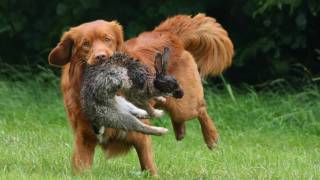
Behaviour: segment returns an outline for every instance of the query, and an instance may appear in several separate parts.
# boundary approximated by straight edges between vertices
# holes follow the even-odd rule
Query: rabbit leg
[[[147,102],[146,102],[144,106],[146,110],[151,117],[160,118],[164,115],[164,111],[163,110],[155,109]]]
[[[105,141],[104,133],[105,131],[105,127],[103,126],[101,127],[100,128],[98,132],[98,134],[96,134],[97,138],[99,142],[100,143],[104,143]]]
[[[152,135],[157,135],[159,136],[164,134],[168,132],[168,129],[161,127],[151,126],[143,123],[138,119],[134,116],[126,112],[120,112],[119,115],[119,120],[115,122],[117,122],[119,123],[115,125],[119,127],[113,127],[131,131],[137,131],[145,134]]]
[[[120,105],[123,110],[128,112],[134,116],[141,119],[146,119],[150,118],[150,115],[147,113],[148,112],[144,110],[137,107],[130,102],[125,99],[124,97],[120,96],[115,96],[115,98],[116,102]]]
[[[162,96],[159,96],[154,98],[157,102],[165,104],[164,103],[166,102],[166,98]]]

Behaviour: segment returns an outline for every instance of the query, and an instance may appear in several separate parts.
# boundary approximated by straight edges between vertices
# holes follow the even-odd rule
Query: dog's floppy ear
[[[110,22],[113,27],[114,32],[116,37],[116,41],[117,45],[116,50],[121,50],[122,47],[124,42],[123,31],[123,29],[121,25],[116,21],[111,21],[113,22]]]
[[[61,67],[69,62],[72,54],[72,49],[74,44],[74,40],[70,31],[66,33],[65,32],[60,41],[54,49],[52,49],[48,57],[48,61],[50,65]]]

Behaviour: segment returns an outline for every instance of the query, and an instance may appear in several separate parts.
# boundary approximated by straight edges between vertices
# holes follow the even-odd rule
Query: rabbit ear
[[[162,60],[162,55],[159,53],[157,53],[155,57],[155,66],[156,74],[159,75],[162,73],[162,67],[163,69]]]
[[[167,47],[165,47],[163,52],[162,59],[162,73],[165,74],[167,73],[168,65],[169,55],[170,57],[169,48]]]

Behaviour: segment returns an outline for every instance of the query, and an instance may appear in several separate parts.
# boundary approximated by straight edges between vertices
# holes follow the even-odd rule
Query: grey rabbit
[[[147,125],[141,122],[138,118],[149,118],[149,116],[155,116],[159,110],[155,110],[149,105],[148,101],[153,98],[160,96],[173,96],[180,99],[183,95],[183,92],[175,78],[167,74],[167,66],[169,55],[169,49],[165,48],[163,54],[158,53],[155,58],[155,63],[156,75],[150,72],[146,66],[140,63],[124,53],[120,52],[115,52],[106,62],[102,62],[96,65],[87,65],[84,71],[83,82],[81,90],[81,104],[84,111],[100,141],[104,132],[104,128],[115,128],[130,131],[137,131],[145,134],[156,135],[161,135],[169,131],[165,128]],[[119,90],[124,93],[126,99],[116,94]],[[143,109],[140,109],[134,105],[136,105]]]

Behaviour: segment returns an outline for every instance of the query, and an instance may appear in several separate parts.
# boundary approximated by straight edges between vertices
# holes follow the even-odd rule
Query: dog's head
[[[164,48],[164,50],[162,54],[161,53],[157,53],[155,59],[155,63],[156,77],[154,81],[154,85],[156,89],[157,89],[162,93],[170,95],[176,98],[182,98],[184,94],[184,92],[181,88],[177,80],[172,76],[168,74],[168,69],[167,71],[169,56],[169,48]]]
[[[54,49],[50,53],[48,59],[50,65],[57,66],[63,66],[69,63],[76,65],[86,63],[92,65],[97,63],[103,61],[107,60],[115,51],[120,49],[123,43],[123,33],[121,25],[114,21],[109,22],[102,20],[99,20],[91,22],[82,24],[78,26],[72,28],[68,31],[64,33],[60,41]]]

